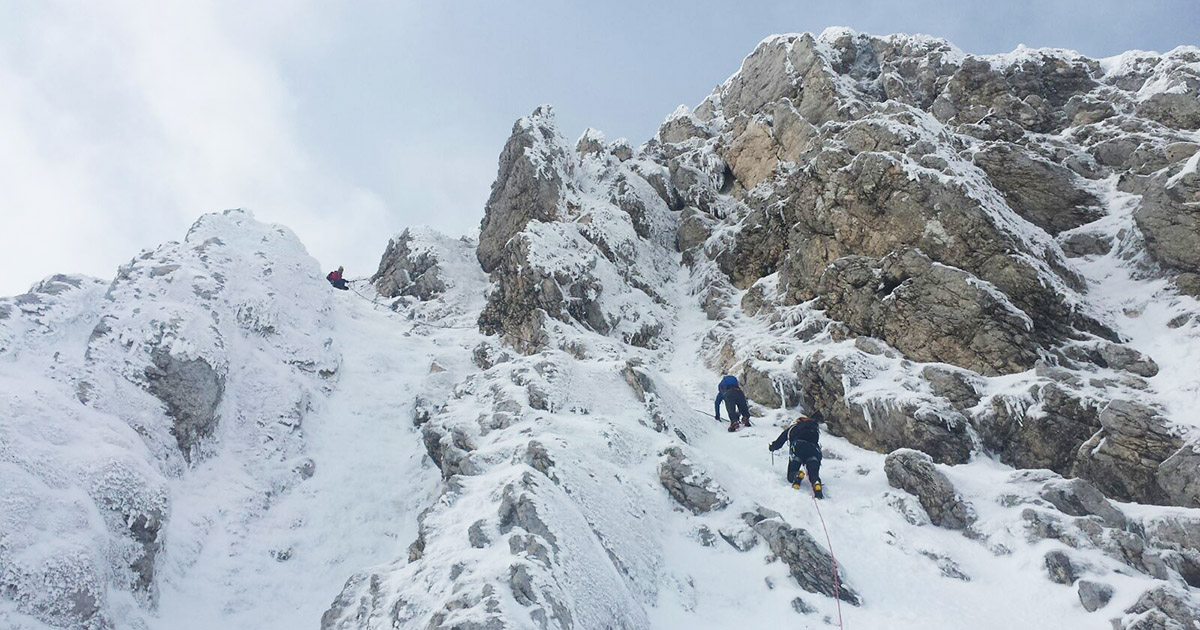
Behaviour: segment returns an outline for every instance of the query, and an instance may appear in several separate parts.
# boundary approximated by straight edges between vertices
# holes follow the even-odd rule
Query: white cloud
[[[388,220],[381,199],[330,174],[297,139],[299,125],[319,122],[296,120],[294,100],[279,72],[279,49],[321,39],[312,8],[292,3],[250,13],[233,4],[109,2],[45,4],[0,45],[0,144],[0,184],[4,205],[0,247],[0,294],[18,293],[39,277],[58,271],[82,271],[104,277],[142,248],[180,237],[199,214],[229,207],[251,207],[261,219],[286,223],[298,232],[315,254],[327,259],[358,255],[351,229],[376,231]],[[362,259],[373,264],[377,251]]]

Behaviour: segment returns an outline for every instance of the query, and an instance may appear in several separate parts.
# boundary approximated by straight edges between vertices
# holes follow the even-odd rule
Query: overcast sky
[[[1200,43],[1200,3],[1195,0],[1095,0],[732,2],[544,2],[431,0],[419,2],[231,1],[198,0],[189,2],[0,0],[0,296],[19,293],[44,276],[65,271],[111,278],[119,264],[166,240],[181,240],[199,214],[234,207],[251,208],[258,218],[291,226],[325,268],[345,264],[351,277],[373,272],[389,236],[410,224],[426,224],[453,235],[476,232],[501,149],[515,120],[543,102],[555,105],[563,133],[573,140],[588,126],[639,144],[680,104],[694,105],[735,70],[758,41],[776,32],[820,31],[835,24],[870,33],[919,32],[947,38],[969,53],[1008,52],[1020,44],[1072,48],[1096,58],[1131,49],[1159,50]]]

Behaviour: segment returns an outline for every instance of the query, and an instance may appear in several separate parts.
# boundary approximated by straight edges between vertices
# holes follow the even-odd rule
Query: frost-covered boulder
[[[742,515],[743,520],[766,541],[772,552],[788,566],[790,574],[802,588],[810,592],[837,598],[854,605],[861,605],[862,599],[847,582],[844,572],[835,572],[834,561],[806,530],[792,527],[778,513],[760,507],[754,512],[748,512]]]
[[[725,508],[730,502],[727,493],[693,462],[685,456],[679,447],[670,447],[664,453],[665,457],[659,467],[659,481],[675,501],[697,515]]]
[[[1083,479],[1071,479],[1069,480],[1054,480],[1046,483],[1039,492],[1039,496],[1052,504],[1063,513],[1077,517],[1094,515],[1100,517],[1109,527],[1124,528],[1127,522],[1125,515],[1108,501],[1093,484]]]
[[[930,457],[920,452],[907,449],[901,449],[889,454],[885,461],[885,472],[891,486],[905,491],[917,496],[933,524],[950,529],[967,529],[975,522],[976,518],[973,507],[963,499],[946,476],[935,468]]]
[[[1189,629],[1200,625],[1200,607],[1186,590],[1173,586],[1159,586],[1144,593],[1134,605],[1125,610],[1125,616],[1114,620],[1113,627],[1122,630],[1166,630]]]
[[[1093,612],[1107,605],[1114,593],[1114,589],[1109,585],[1089,580],[1080,580],[1078,583],[1078,593],[1081,604],[1087,612]]]

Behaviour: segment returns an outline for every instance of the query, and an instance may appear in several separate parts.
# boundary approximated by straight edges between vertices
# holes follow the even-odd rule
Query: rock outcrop
[[[446,287],[436,251],[426,243],[430,236],[421,232],[415,232],[410,228],[390,240],[380,262],[379,268],[370,280],[381,296],[392,298],[403,296],[409,296],[426,301],[445,291]]]
[[[885,471],[890,485],[917,496],[933,524],[950,529],[964,530],[970,527],[976,520],[974,510],[955,489],[947,477],[935,468],[929,456],[917,451],[909,450],[898,450],[888,455],[885,464]]]
[[[486,206],[484,218],[481,224],[477,256],[485,272],[491,272],[500,266],[505,248],[512,237],[523,231],[530,221],[551,221],[559,216],[564,179],[569,176],[565,147],[556,141],[552,109],[546,105],[536,109],[532,115],[517,122],[501,154],[499,171]]]
[[[1108,404],[1100,414],[1099,418],[1102,429],[1081,446],[1072,472],[1076,475],[1090,480],[1109,496],[1121,500],[1160,504],[1170,502],[1167,493],[1158,483],[1160,466],[1182,448],[1183,442],[1165,419],[1153,408],[1133,401],[1115,400]],[[1194,483],[1199,471],[1181,471],[1178,478],[1170,483],[1174,489]]]
[[[766,541],[772,552],[788,566],[790,574],[802,588],[808,591],[840,599],[856,606],[862,603],[860,596],[845,582],[846,576],[834,570],[834,561],[805,530],[792,527],[776,512],[759,507],[755,512],[748,512],[742,515],[744,521]]]
[[[724,508],[730,503],[727,493],[708,476],[685,457],[680,448],[672,447],[665,452],[665,458],[659,468],[659,478],[661,483],[675,501],[697,515]]]

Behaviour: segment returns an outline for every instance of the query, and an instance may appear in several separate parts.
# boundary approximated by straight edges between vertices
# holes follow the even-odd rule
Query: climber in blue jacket
[[[718,385],[718,392],[715,402],[715,418],[719,423],[721,419],[720,408],[723,400],[730,420],[729,432],[735,432],[739,426],[739,415],[741,426],[750,427],[749,412],[746,396],[740,388],[737,378],[731,375],[725,375]]]

